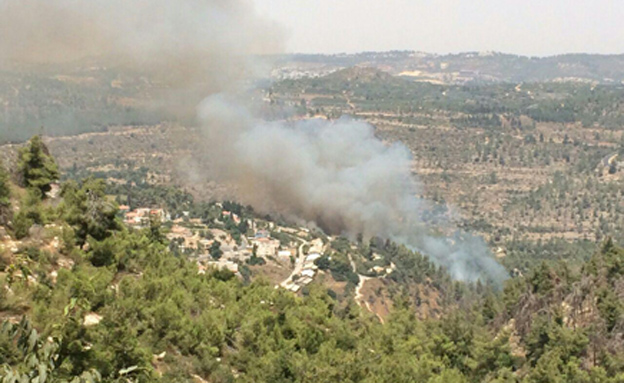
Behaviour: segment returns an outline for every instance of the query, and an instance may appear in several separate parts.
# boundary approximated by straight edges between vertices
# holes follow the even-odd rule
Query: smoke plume
[[[163,91],[153,97],[159,106],[181,114],[194,110],[198,103],[208,95],[233,89],[259,69],[257,63],[250,60],[251,55],[277,52],[281,51],[282,37],[281,29],[273,23],[258,16],[250,0],[0,0],[0,66],[17,65],[40,68],[44,65],[94,61],[94,65],[119,68],[129,73],[148,78]]]
[[[332,234],[342,234],[353,238],[359,234],[387,238],[421,251],[438,264],[447,267],[453,277],[460,280],[487,280],[498,283],[505,279],[506,272],[492,257],[482,239],[454,229],[446,216],[437,212],[432,204],[415,196],[421,193],[417,180],[411,173],[411,154],[404,145],[396,144],[388,146],[375,136],[371,125],[346,118],[331,122],[323,120],[307,120],[295,122],[258,122],[237,103],[222,95],[216,95],[205,100],[198,110],[204,123],[211,163],[215,165],[217,178],[234,186],[237,198],[264,213],[276,214],[304,225],[315,225]],[[446,235],[435,233],[435,229],[441,229]]]
[[[256,54],[279,52],[282,41],[281,29],[256,14],[250,0],[0,0],[0,66],[30,64],[33,68],[57,63],[92,62],[100,65],[117,67],[139,76],[145,76],[160,85],[164,93],[154,96],[162,107],[184,114],[201,103],[199,113],[207,137],[203,148],[210,158],[210,177],[234,186],[237,198],[262,212],[276,214],[306,225],[315,225],[332,234],[376,236],[392,239],[425,253],[439,264],[446,266],[454,277],[464,280],[487,279],[498,281],[504,278],[504,270],[490,257],[483,240],[454,231],[444,216],[433,213],[431,204],[416,197],[420,187],[410,171],[411,156],[403,145],[386,145],[376,138],[371,125],[346,119],[330,122],[316,120],[287,123],[258,121],[230,95],[242,90],[242,83],[257,74],[258,64],[249,58]],[[446,237],[435,234],[432,230],[432,220],[449,233]]]

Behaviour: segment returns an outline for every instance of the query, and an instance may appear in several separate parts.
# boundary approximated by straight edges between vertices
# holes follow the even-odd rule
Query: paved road
[[[280,283],[280,286],[285,287],[288,283],[292,281],[292,278],[296,275],[300,274],[303,268],[306,255],[304,254],[303,247],[309,244],[309,242],[304,240],[300,238],[303,242],[298,248],[298,252],[297,257],[295,260],[295,265],[294,269],[287,279]]]

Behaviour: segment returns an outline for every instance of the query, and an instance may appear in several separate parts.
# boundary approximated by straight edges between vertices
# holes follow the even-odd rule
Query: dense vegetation
[[[581,55],[537,60],[506,55],[464,55],[415,58],[408,52],[351,56],[294,58],[351,67],[362,61],[393,65],[446,67],[447,85],[416,82],[371,69],[351,68],[322,77],[278,82],[266,90],[272,108],[293,107],[302,115],[336,117],[347,113],[374,123],[381,139],[404,142],[413,152],[417,169],[422,169],[426,196],[443,206],[448,201],[464,210],[460,226],[484,235],[513,276],[501,290],[480,284],[457,283],[422,255],[381,239],[351,241],[338,237],[316,263],[332,285],[316,281],[296,295],[250,275],[266,263],[256,255],[240,267],[240,277],[224,270],[201,274],[189,251],[181,252],[174,241],[168,242],[156,222],[144,230],[127,229],[119,221],[117,205],[164,207],[176,218],[188,212],[210,226],[214,221],[238,242],[249,230],[245,221],[237,224],[212,204],[199,202],[162,175],[168,156],[176,170],[187,149],[177,139],[200,142],[192,129],[158,127],[107,136],[91,136],[53,143],[66,171],[60,197],[48,196],[59,175],[56,163],[39,137],[32,139],[0,173],[0,320],[7,320],[0,331],[0,382],[128,381],[305,382],[624,382],[624,251],[613,242],[624,242],[624,187],[621,162],[609,160],[624,155],[624,91],[621,85],[621,56],[594,58]],[[108,125],[156,123],[162,120],[145,101],[151,87],[149,81],[98,68],[73,70],[61,76],[0,74],[0,90],[6,112],[0,122],[0,141],[24,140],[43,125],[48,133],[67,134],[106,130]],[[380,278],[371,297],[392,302],[390,316],[376,318],[353,301],[357,285],[365,277]],[[471,66],[482,69],[478,80],[455,84],[452,74]],[[222,207],[243,217],[254,213],[231,202]],[[580,76],[597,82],[558,81],[561,76]],[[209,248],[213,260],[223,257],[218,241]],[[270,234],[285,243],[292,240],[284,231]]]
[[[350,296],[338,297],[321,284],[313,284],[301,297],[263,281],[247,282],[224,270],[200,274],[195,263],[168,249],[168,244],[156,224],[143,230],[127,229],[118,223],[115,203],[105,196],[103,182],[92,179],[64,184],[60,202],[43,198],[38,183],[23,189],[5,179],[0,191],[9,187],[14,198],[23,194],[19,207],[34,226],[25,229],[20,247],[15,252],[1,251],[0,294],[0,316],[7,319],[0,332],[0,382],[95,382],[183,382],[191,380],[217,382],[582,382],[622,382],[624,365],[624,251],[608,239],[583,267],[574,271],[563,262],[534,264],[531,271],[508,281],[502,292],[480,284],[472,285],[454,282],[422,256],[377,238],[352,244],[340,238],[333,242],[330,252],[319,262],[334,275],[354,279],[349,263],[356,256],[359,270],[375,264],[375,254],[384,254],[397,268],[386,279],[393,287],[393,309],[385,324],[358,307]],[[418,314],[422,303],[416,290],[431,288],[442,294],[437,310],[424,317]],[[16,219],[7,227],[14,237],[19,233]],[[243,213],[242,207],[228,202],[227,208]],[[24,156],[18,169],[24,169]]]

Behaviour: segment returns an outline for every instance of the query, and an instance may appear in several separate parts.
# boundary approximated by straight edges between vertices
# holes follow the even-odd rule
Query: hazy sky
[[[548,55],[572,52],[607,53],[624,53],[624,0],[341,0],[254,0],[261,15],[266,15],[283,24],[289,34],[287,49],[291,52],[320,52],[324,53],[353,52],[368,50],[412,50],[441,53],[469,51],[496,51],[529,55]]]

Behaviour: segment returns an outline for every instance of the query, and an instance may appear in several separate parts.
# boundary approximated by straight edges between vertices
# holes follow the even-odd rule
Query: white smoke
[[[410,170],[412,160],[409,150],[402,144],[387,145],[377,138],[371,125],[346,118],[335,121],[309,120],[294,122],[265,122],[256,120],[237,103],[222,95],[207,98],[199,109],[204,123],[211,163],[218,164],[216,178],[233,185],[238,199],[264,213],[276,214],[302,224],[315,225],[332,234],[342,234],[353,238],[360,233],[367,237],[375,236],[387,238],[421,251],[437,263],[446,267],[455,279],[473,281],[479,279],[500,282],[505,278],[506,272],[492,257],[482,239],[456,231],[445,216],[435,213],[433,204],[416,197],[420,192],[420,186]],[[447,238],[433,232],[436,228],[451,232]]]

